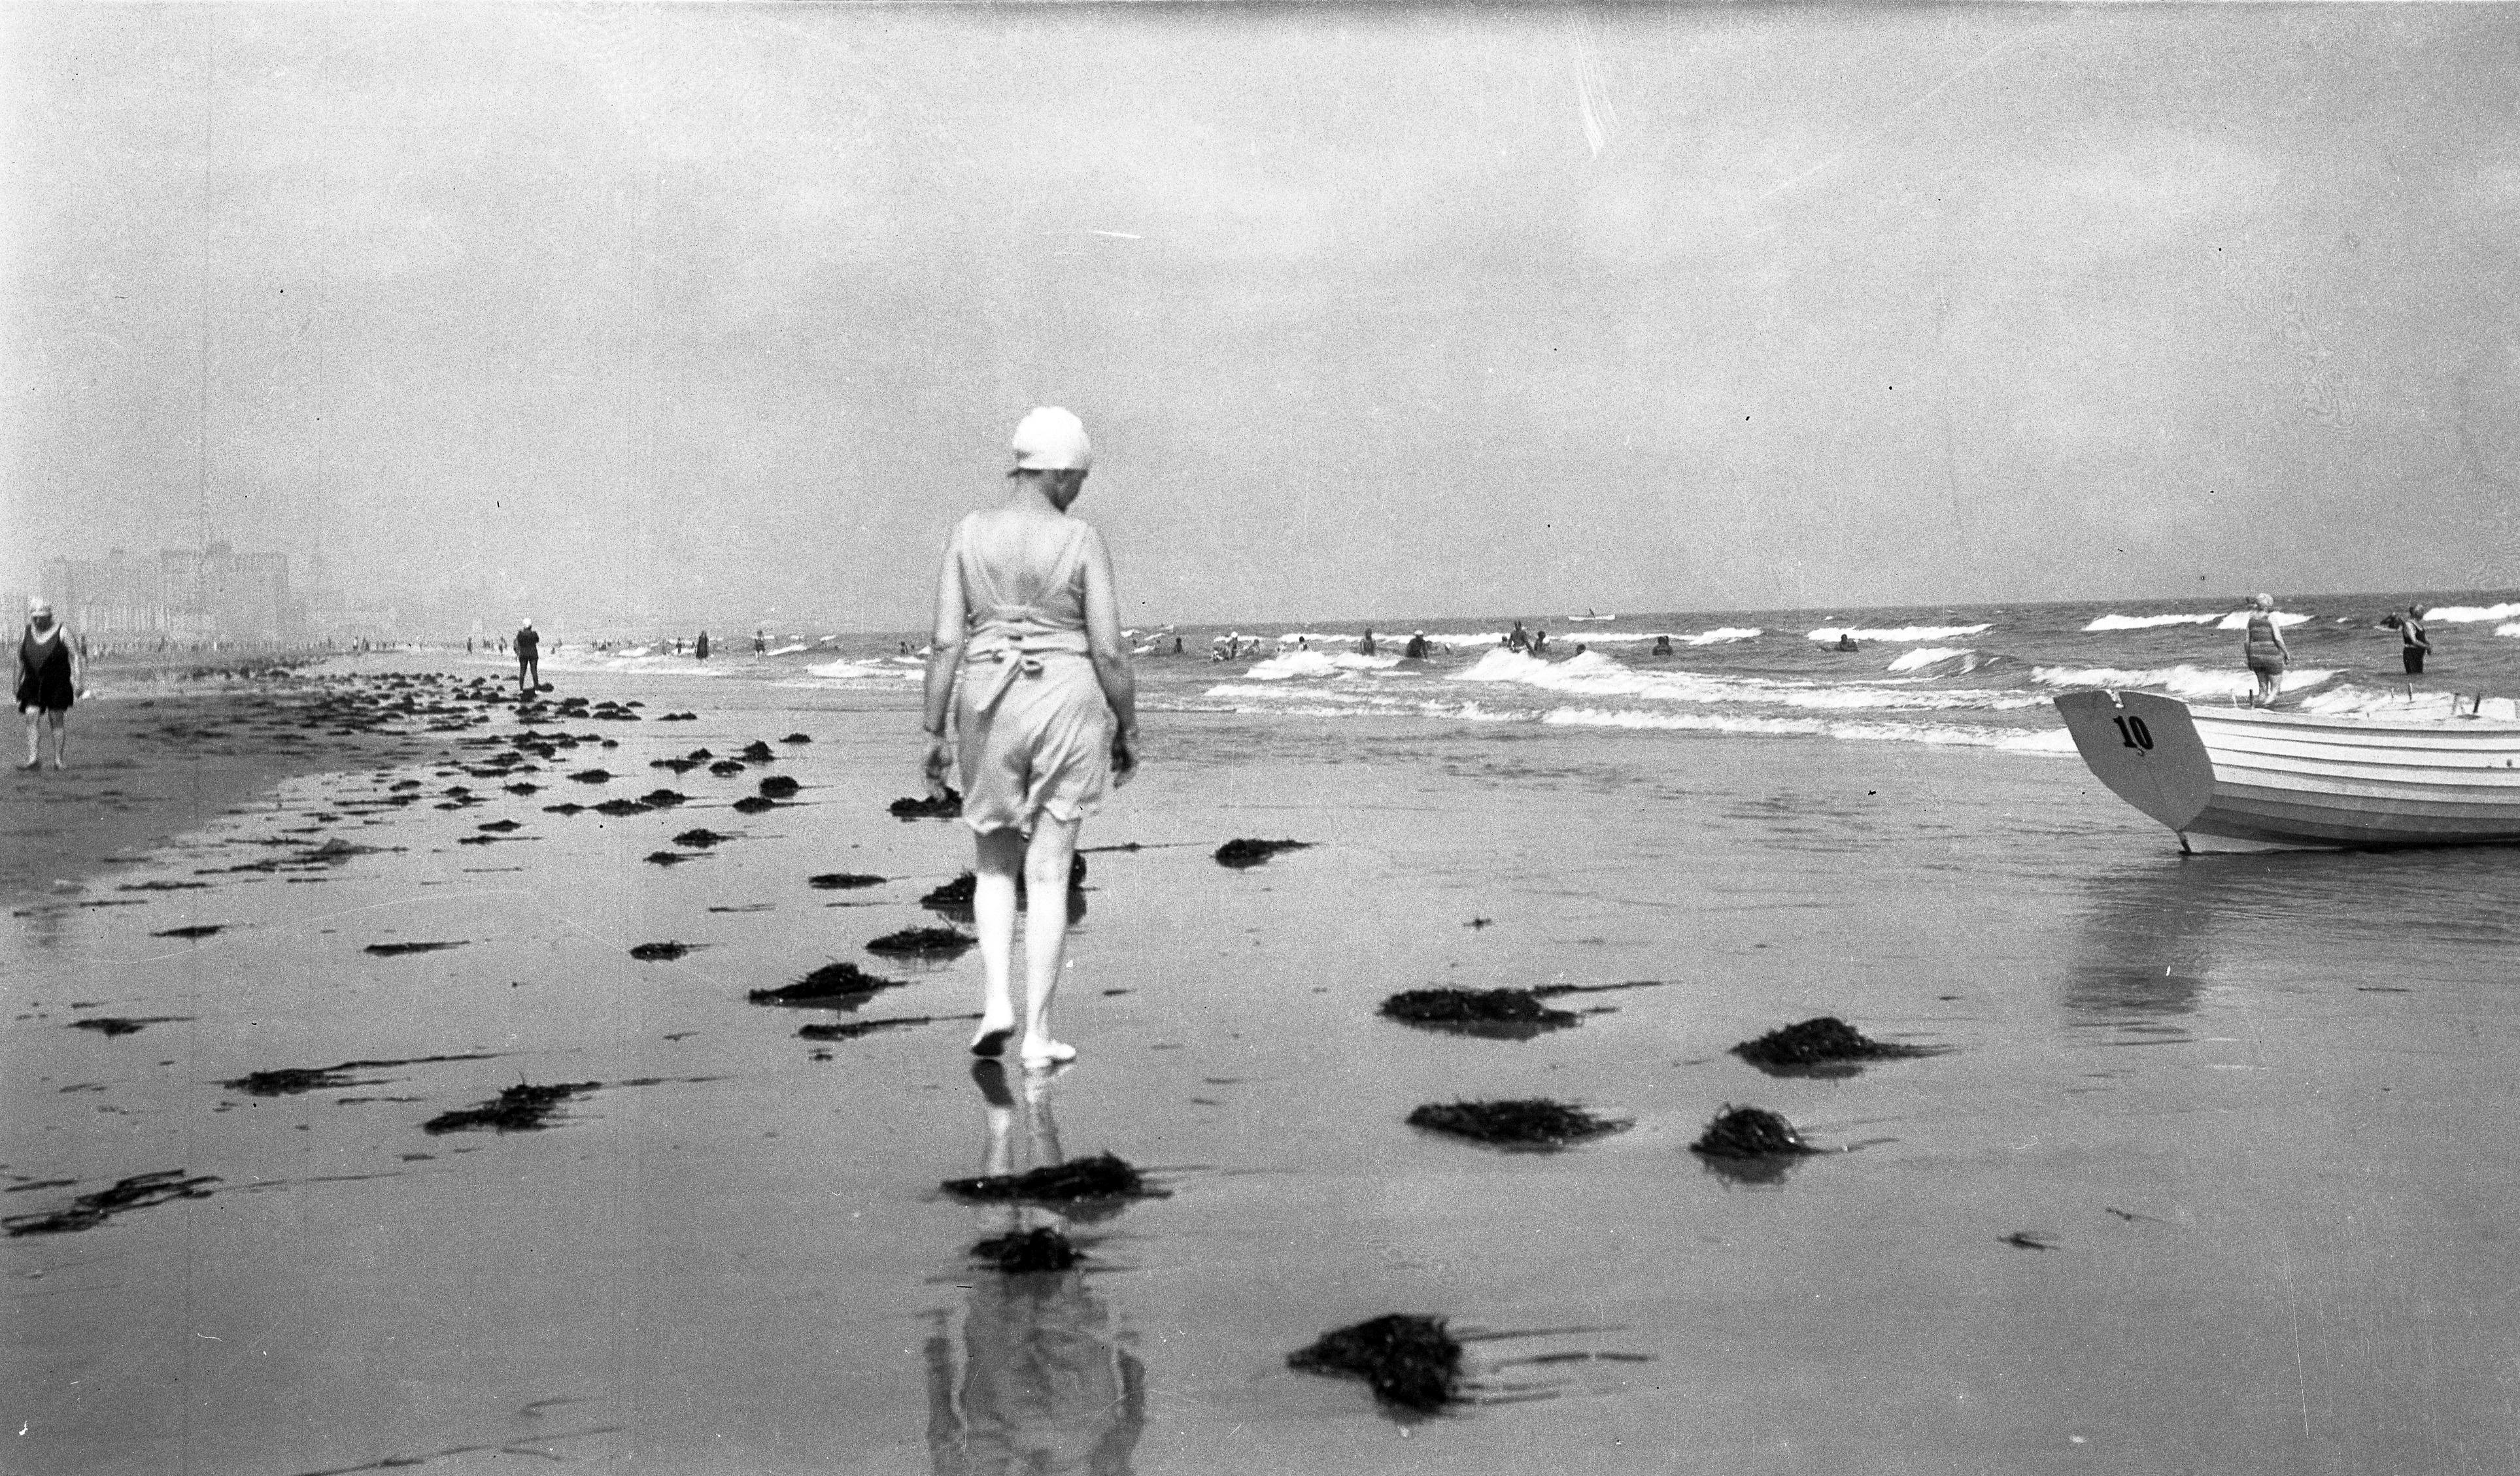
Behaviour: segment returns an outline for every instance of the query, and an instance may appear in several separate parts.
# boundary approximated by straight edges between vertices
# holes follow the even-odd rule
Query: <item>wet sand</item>
[[[490,1469],[538,1452],[604,1468],[749,1472],[960,1470],[1021,1454],[1046,1469],[1170,1471],[2504,1471],[2514,1448],[2505,1223],[2520,1174],[2498,1144],[2520,1061],[2520,1013],[2505,976],[2520,870],[2509,853],[2181,859],[2071,765],[1966,749],[1874,752],[1784,741],[1162,714],[1146,776],[1087,827],[1092,870],[1059,1023],[1083,1058],[1052,1078],[974,1076],[958,1021],[808,1042],[802,1025],[975,1008],[978,957],[924,963],[865,953],[867,939],[940,920],[915,901],[969,864],[966,830],[883,813],[913,783],[912,715],[875,698],[655,679],[592,690],[698,722],[538,725],[616,738],[609,784],[570,784],[585,748],[544,765],[530,797],[434,767],[286,781],[271,800],[54,900],[139,900],[16,918],[0,959],[0,1213],[37,1215],[144,1173],[218,1181],[80,1231],[2,1240],[13,1471]],[[1448,1318],[1478,1402],[1427,1420],[1379,1411],[1363,1385],[1286,1368],[1322,1333],[1394,1311]],[[1375,1014],[1394,991],[1647,980],[1664,987],[1569,997],[1611,1011],[1525,1042],[1427,1033]],[[1633,1126],[1556,1152],[1505,1152],[1407,1127],[1419,1103],[1537,1096],[1586,1105]],[[1109,1150],[1145,1170],[1168,1197],[1082,1207],[962,1204],[939,1183]],[[1765,1076],[1727,1048],[1821,1013],[1879,1040],[1954,1049],[1835,1078]],[[1826,1152],[1746,1180],[1687,1150],[1726,1103],[1777,1109]],[[538,1132],[428,1132],[426,1124],[520,1084],[582,1085]],[[745,1000],[836,960],[908,982],[848,1010],[779,1008]],[[976,1240],[1048,1226],[1087,1253],[1078,1269],[1010,1278],[969,1259]],[[300,872],[228,872],[284,828],[381,848]],[[261,1097],[221,1084],[273,1068],[395,1061],[307,1094]],[[781,756],[736,776],[651,771],[650,759],[762,738]],[[312,820],[409,778],[487,801]],[[545,810],[663,786],[691,801],[627,817]],[[1243,871],[1211,859],[1237,835],[1317,841]],[[730,835],[671,869],[641,862],[695,826]],[[794,805],[737,815],[765,773],[800,780]],[[121,1037],[68,1027],[93,1014],[158,1020]],[[210,871],[205,890],[116,891]],[[810,875],[891,877],[865,889],[816,890]],[[668,962],[629,954],[666,940],[699,946]]]

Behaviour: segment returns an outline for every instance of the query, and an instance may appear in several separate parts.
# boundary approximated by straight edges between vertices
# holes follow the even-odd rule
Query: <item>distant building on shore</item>
[[[42,593],[51,599],[66,624],[95,648],[284,645],[303,642],[311,636],[303,606],[292,594],[287,554],[240,552],[222,540],[201,549],[168,549],[152,558],[113,548],[101,559],[51,559],[43,567]]]

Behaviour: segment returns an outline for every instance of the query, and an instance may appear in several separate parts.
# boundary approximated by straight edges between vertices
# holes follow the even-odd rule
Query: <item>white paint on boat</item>
[[[2188,851],[2410,846],[2520,842],[2520,722],[2468,716],[2426,721],[2198,707],[2155,693],[2101,691],[2062,694],[2054,702],[2087,765],[2114,793],[2176,831]]]

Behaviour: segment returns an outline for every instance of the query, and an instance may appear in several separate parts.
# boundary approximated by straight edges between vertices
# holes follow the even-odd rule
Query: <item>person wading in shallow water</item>
[[[539,687],[538,656],[539,637],[529,616],[515,636],[514,647],[519,667],[520,692],[531,693]]]
[[[2427,632],[2421,622],[2422,608],[2410,604],[2398,622],[2402,640],[2402,656],[2405,675],[2423,674],[2425,657],[2431,649]]]
[[[27,750],[22,769],[31,771],[40,767],[40,730],[49,725],[54,737],[53,770],[66,769],[66,718],[83,682],[83,662],[72,641],[55,619],[51,603],[39,597],[29,600],[28,621],[20,648],[14,698],[26,721]]]
[[[930,740],[922,771],[931,787],[942,786],[959,760],[966,822],[976,834],[974,912],[984,971],[984,1015],[970,1050],[980,1056],[999,1056],[1018,1028],[1011,995],[1016,871],[1021,868],[1034,900],[1025,933],[1026,1000],[1018,1051],[1023,1065],[1039,1070],[1072,1058],[1075,1051],[1052,1036],[1051,1008],[1062,962],[1067,880],[1079,827],[1107,787],[1135,777],[1138,727],[1133,674],[1122,638],[1110,560],[1099,532],[1068,514],[1091,467],[1091,446],[1081,422],[1062,408],[1036,408],[1015,428],[1012,488],[1004,508],[967,514],[953,531],[942,563],[925,676],[923,725]]]
[[[2288,665],[2290,653],[2275,613],[2275,603],[2272,594],[2260,593],[2254,597],[2252,610],[2248,618],[2244,646],[2245,659],[2257,683],[2252,706],[2272,706],[2284,671]]]

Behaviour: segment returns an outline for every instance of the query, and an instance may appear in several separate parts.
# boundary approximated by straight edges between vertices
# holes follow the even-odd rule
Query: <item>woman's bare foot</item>
[[[1037,1070],[1072,1061],[1077,1053],[1073,1047],[1056,1040],[1027,1041],[1021,1050],[1020,1059],[1024,1068]]]

